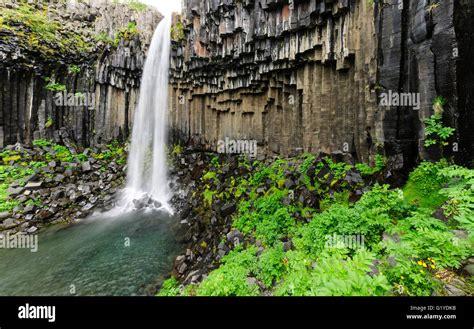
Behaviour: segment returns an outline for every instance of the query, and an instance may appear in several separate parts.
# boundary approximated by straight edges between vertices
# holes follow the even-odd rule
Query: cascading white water
[[[168,91],[169,71],[171,17],[165,17],[159,24],[155,31],[143,71],[139,101],[135,114],[128,163],[127,184],[123,194],[123,202],[126,208],[130,209],[143,207],[143,204],[166,207],[169,199],[169,193],[167,175],[166,152],[165,148],[167,132]],[[137,207],[137,202],[142,204]]]

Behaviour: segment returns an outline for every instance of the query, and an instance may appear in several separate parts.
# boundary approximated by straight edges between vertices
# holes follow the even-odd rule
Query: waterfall
[[[159,24],[155,30],[143,71],[139,100],[135,114],[128,163],[127,183],[123,195],[123,203],[130,209],[149,207],[155,208],[166,207],[169,199],[169,190],[167,176],[166,141],[167,131],[168,92],[170,48],[171,40],[170,36],[171,24],[171,17],[167,16]]]

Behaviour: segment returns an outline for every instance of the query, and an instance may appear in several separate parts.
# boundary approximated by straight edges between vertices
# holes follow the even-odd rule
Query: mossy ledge
[[[92,146],[110,142],[116,139],[124,140],[129,135],[132,114],[137,102],[143,66],[154,29],[162,18],[160,13],[149,7],[138,8],[136,3],[75,1],[36,1],[32,4],[22,1],[0,1],[0,91],[1,114],[0,125],[0,147],[17,143],[30,143],[36,139],[52,139],[55,132],[64,126],[79,146]],[[66,106],[56,102],[59,93],[82,95],[90,100],[90,106]],[[27,116],[21,111],[31,106],[31,115]]]

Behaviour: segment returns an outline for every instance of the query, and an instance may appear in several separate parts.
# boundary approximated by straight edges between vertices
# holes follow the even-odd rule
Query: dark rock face
[[[381,4],[377,1],[341,0],[267,1],[209,1],[186,0],[184,15],[184,39],[175,41],[172,57],[170,99],[172,133],[174,137],[205,148],[216,149],[218,141],[228,137],[234,139],[256,139],[263,150],[289,155],[299,150],[330,153],[341,150],[363,161],[370,159],[383,147],[387,156],[396,155],[404,161],[403,167],[411,167],[415,160],[422,158],[434,158],[438,155],[424,148],[423,120],[433,114],[432,102],[437,95],[448,99],[444,115],[445,124],[457,128],[458,135],[450,141],[459,145],[458,158],[469,161],[474,153],[472,133],[473,115],[468,109],[472,98],[472,66],[468,63],[472,49],[472,2],[447,0],[435,4],[429,1],[407,0]],[[417,108],[411,104],[381,104],[380,97],[387,93],[416,93],[420,99]]]
[[[148,8],[143,11],[135,11],[127,5],[102,1],[78,2],[45,2],[35,5],[48,10],[64,28],[61,33],[78,33],[94,47],[88,52],[75,54],[65,49],[63,53],[57,54],[49,58],[22,45],[14,32],[0,27],[0,148],[18,142],[27,143],[40,138],[56,139],[59,128],[65,127],[76,145],[93,146],[116,139],[123,140],[128,136],[132,123],[133,113],[138,99],[141,76],[147,50],[155,28],[162,17],[156,10]],[[117,38],[117,44],[111,46],[120,30],[126,28],[129,22],[135,22],[138,32],[127,38]],[[51,80],[66,87],[64,92],[55,91],[45,88]],[[19,5],[4,1],[0,3],[0,9]],[[81,71],[70,72],[71,65],[77,66]],[[101,34],[108,41],[96,41]],[[65,102],[71,99],[68,95],[74,95],[75,102]]]
[[[474,57],[474,26],[473,22],[474,10],[474,2],[467,0],[454,1],[454,26],[457,39],[457,45],[459,53],[459,57],[457,60],[456,76],[457,84],[457,94],[458,98],[457,107],[456,128],[458,129],[460,145],[460,152],[454,153],[459,161],[467,161],[472,160],[474,152],[474,129],[471,128],[474,126],[474,77],[474,67],[471,62]]]
[[[448,102],[444,114],[445,124],[457,128],[460,134],[450,142],[459,144],[459,148],[469,148],[472,142],[463,137],[463,126],[468,126],[468,122],[459,122],[458,118],[461,111],[460,105],[464,100],[459,99],[458,90],[464,83],[459,77],[467,73],[458,74],[458,60],[465,56],[459,52],[459,47],[469,40],[457,34],[453,24],[458,11],[463,10],[452,0],[444,1],[434,4],[429,1],[422,1],[404,1],[402,10],[398,4],[384,5],[378,17],[379,33],[379,47],[378,70],[381,93],[389,90],[401,93],[420,93],[420,110],[405,106],[393,106],[383,109],[382,118],[386,149],[393,154],[404,154],[405,160],[413,163],[418,158],[436,158],[436,154],[428,152],[423,148],[424,135],[423,130],[423,121],[433,114],[432,103],[436,96],[444,96]]]

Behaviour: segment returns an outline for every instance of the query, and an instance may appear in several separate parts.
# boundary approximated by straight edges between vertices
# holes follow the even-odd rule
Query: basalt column
[[[433,114],[432,104],[437,95],[447,99],[444,115],[445,125],[457,128],[446,154],[456,156],[466,162],[472,153],[472,116],[469,110],[473,77],[469,63],[472,33],[472,4],[468,1],[393,0],[385,1],[345,0],[317,0],[285,1],[281,0],[213,1],[186,0],[183,15],[175,18],[170,87],[170,122],[174,137],[205,148],[215,149],[218,141],[225,139],[256,139],[261,149],[270,153],[289,154],[295,151],[326,152],[340,151],[355,155],[358,161],[368,161],[378,153],[397,157],[405,167],[411,167],[417,160],[439,156],[435,151],[424,148],[424,120]],[[415,94],[418,104],[380,104],[381,95],[386,94]]]

